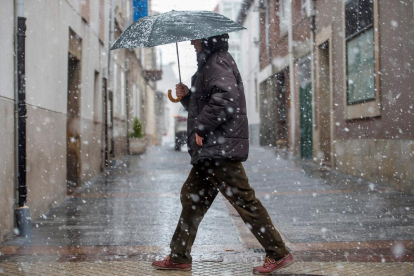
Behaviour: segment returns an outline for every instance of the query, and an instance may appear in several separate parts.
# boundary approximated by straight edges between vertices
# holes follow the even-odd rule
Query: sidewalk
[[[13,275],[251,275],[252,266],[260,264],[264,255],[260,246],[230,205],[219,195],[202,222],[193,248],[194,268],[192,273],[166,273],[153,270],[150,266],[151,261],[165,256],[181,210],[179,195],[180,189],[190,169],[188,154],[165,148],[155,147],[142,156],[133,156],[117,167],[98,177],[79,191],[41,217],[33,220],[33,238],[31,242],[17,238],[5,243],[0,249],[0,274]],[[278,158],[271,149],[253,148],[245,166],[252,185],[283,235],[297,262],[279,273],[287,275],[297,274],[336,275],[414,275],[414,197],[394,192],[326,170]]]

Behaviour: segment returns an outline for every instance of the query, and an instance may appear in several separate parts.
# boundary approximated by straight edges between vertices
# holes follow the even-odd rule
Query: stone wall
[[[337,140],[334,142],[335,154],[335,168],[340,171],[390,188],[399,190],[410,194],[414,194],[414,140],[393,140],[360,139],[356,140]]]

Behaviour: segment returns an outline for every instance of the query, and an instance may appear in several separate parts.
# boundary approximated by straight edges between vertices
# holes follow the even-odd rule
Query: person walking
[[[237,65],[228,51],[228,33],[204,39],[191,40],[197,54],[198,69],[191,79],[191,88],[181,83],[176,85],[176,93],[178,97],[182,97],[181,103],[188,112],[187,141],[192,167],[188,177],[182,187],[180,196],[182,207],[182,212],[170,244],[171,252],[163,261],[153,261],[152,266],[158,269],[187,271],[192,269],[191,249],[200,223],[219,192],[229,201],[266,251],[266,257],[263,266],[253,268],[253,274],[270,274],[278,270],[291,265],[294,261],[293,257],[287,249],[279,233],[274,226],[266,209],[255,195],[255,191],[249,184],[248,178],[241,162],[248,160],[249,144],[248,122],[243,84]]]

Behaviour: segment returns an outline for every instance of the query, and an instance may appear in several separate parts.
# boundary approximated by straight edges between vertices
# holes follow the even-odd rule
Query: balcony
[[[143,70],[143,75],[146,80],[151,81],[158,81],[162,79],[162,70]]]

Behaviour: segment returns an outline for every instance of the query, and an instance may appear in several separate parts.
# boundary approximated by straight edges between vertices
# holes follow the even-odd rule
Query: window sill
[[[381,116],[381,109],[380,102],[377,96],[377,99],[373,101],[365,102],[356,104],[348,105],[346,106],[345,111],[345,119],[348,120],[362,119],[367,118],[371,118]]]

